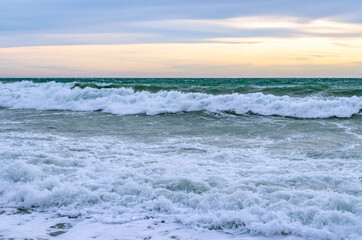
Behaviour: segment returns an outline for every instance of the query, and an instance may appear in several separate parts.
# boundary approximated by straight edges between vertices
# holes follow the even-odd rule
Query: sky
[[[0,0],[0,77],[362,77],[362,0],[248,0],[64,0]]]

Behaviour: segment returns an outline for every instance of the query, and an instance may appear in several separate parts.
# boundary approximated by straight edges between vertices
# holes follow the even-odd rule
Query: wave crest
[[[164,113],[193,112],[197,111],[220,112],[232,112],[236,114],[244,114],[251,113],[268,116],[274,115],[281,116],[301,118],[323,118],[338,117],[347,118],[359,113],[362,108],[362,97],[320,97],[316,96],[302,97],[297,97],[266,95],[262,93],[234,94],[215,95],[202,93],[184,93],[176,91],[162,91],[154,93],[143,91],[135,91],[131,88],[101,88],[101,89],[86,87],[85,88],[73,87],[75,83],[58,83],[54,82],[42,83],[35,83],[27,81],[7,83],[0,83],[0,106],[13,109],[61,110],[82,111],[93,111],[100,110],[104,112],[121,115],[134,114],[143,114],[152,115]]]

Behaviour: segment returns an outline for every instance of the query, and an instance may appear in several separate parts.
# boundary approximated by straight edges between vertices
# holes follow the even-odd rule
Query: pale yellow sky
[[[212,43],[164,44],[138,44],[55,46],[0,48],[0,77],[41,77],[46,76],[69,77],[86,76],[91,77],[102,76],[119,77],[136,76],[143,77],[151,76],[155,77],[170,76],[176,77],[219,76],[231,77],[246,76],[328,76],[325,69],[330,69],[331,76],[362,76],[362,38],[342,38],[336,39],[307,37],[307,38],[231,38],[209,39]]]
[[[362,25],[325,20],[321,19],[307,22],[303,22],[295,18],[247,17],[243,18],[212,20],[194,20],[155,22],[151,23],[160,26],[164,25],[200,28],[208,26],[226,26],[239,29],[263,29],[274,28],[290,30],[294,28],[298,29],[298,33],[293,36],[283,37],[279,36],[259,37],[242,37],[208,38],[200,39],[194,43],[166,43],[91,45],[37,46],[0,48],[0,77],[362,77]]]

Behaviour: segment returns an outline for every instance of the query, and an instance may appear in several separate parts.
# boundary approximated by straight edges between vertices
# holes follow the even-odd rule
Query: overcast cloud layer
[[[288,36],[298,33],[298,29],[284,28],[254,28],[245,29],[219,24],[212,24],[212,20],[217,20],[248,17],[268,17],[291,18],[302,23],[307,23],[317,19],[327,19],[331,21],[353,23],[362,23],[362,2],[355,0],[342,1],[338,0],[303,1],[291,0],[257,0],[251,1],[229,0],[224,1],[208,0],[123,0],[76,0],[0,0],[0,47],[51,45],[93,44],[151,43],[165,43],[198,42],[204,39],[227,37],[249,37]],[[186,20],[207,20],[209,24],[196,23],[188,24]],[[360,31],[354,34],[361,36]]]

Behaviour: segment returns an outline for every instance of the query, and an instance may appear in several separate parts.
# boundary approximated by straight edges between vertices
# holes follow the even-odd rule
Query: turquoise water
[[[124,87],[131,88],[136,91],[147,91],[155,93],[161,91],[176,91],[213,94],[225,94],[238,93],[243,94],[260,92],[265,94],[296,96],[320,95],[323,96],[362,96],[362,79],[314,79],[302,78],[298,79],[294,78],[283,78],[279,79],[275,78],[262,78],[258,79],[250,78],[244,78],[240,79],[236,78],[228,79],[230,78],[221,79],[199,78],[195,79],[183,78],[182,79],[176,78],[153,79],[143,78],[131,79],[127,78],[105,79],[97,78],[75,79],[71,78],[61,79],[30,79],[2,79],[1,81],[7,83],[26,80],[36,83],[44,83],[52,81],[59,83],[74,83],[74,87],[84,88],[87,87],[100,89],[103,88],[117,88]]]
[[[49,238],[82,239],[141,239],[151,237],[155,239],[298,239],[362,239],[362,217],[362,79],[2,79],[0,83],[0,235],[6,238]]]

